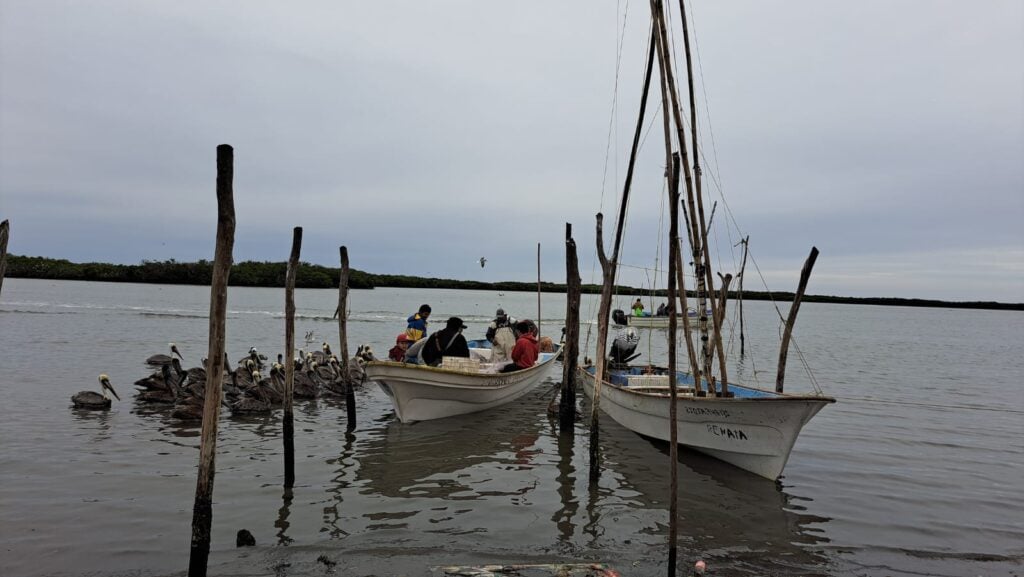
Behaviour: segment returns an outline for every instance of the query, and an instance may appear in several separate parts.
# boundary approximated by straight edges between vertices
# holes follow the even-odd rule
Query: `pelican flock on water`
[[[153,355],[146,360],[146,364],[158,369],[150,375],[134,382],[138,390],[136,400],[143,403],[174,405],[170,412],[172,418],[186,421],[202,419],[205,402],[205,387],[207,376],[207,359],[202,360],[203,367],[183,369],[180,361],[181,355],[175,344],[170,343],[171,352],[179,358],[168,355]],[[271,364],[268,377],[262,376],[268,357],[252,347],[233,369],[226,353],[222,405],[236,415],[267,413],[283,406],[285,385],[285,370],[282,354],[277,354],[277,361]],[[334,353],[325,341],[320,350],[308,353],[300,350],[294,361],[294,399],[312,399],[324,394],[345,395],[348,381],[357,386],[365,381],[362,365],[375,358],[370,345],[361,345],[348,364],[348,379]]]
[[[86,409],[108,409],[112,406],[111,394],[120,401],[120,399],[110,383],[109,378],[106,374],[100,374],[98,378],[101,385],[101,394],[94,391],[82,391],[72,396],[71,400],[75,408]]]

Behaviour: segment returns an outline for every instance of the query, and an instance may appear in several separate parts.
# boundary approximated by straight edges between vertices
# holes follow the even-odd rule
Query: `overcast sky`
[[[236,260],[287,260],[294,225],[304,227],[303,260],[337,267],[339,245],[348,246],[352,267],[371,272],[490,281],[535,279],[537,242],[545,280],[564,282],[564,225],[572,222],[584,282],[599,282],[594,263],[594,215],[603,209],[610,239],[636,117],[649,24],[648,1],[425,2],[183,2],[0,0],[0,219],[11,219],[10,253],[85,261],[212,260],[216,228],[215,147],[223,142],[235,146]],[[836,0],[698,2],[692,5],[705,193],[720,205],[715,216],[716,267],[735,273],[740,255],[729,246],[749,234],[752,258],[746,289],[793,291],[811,245],[821,250],[808,293],[1024,302],[1024,4],[1020,0],[964,2],[925,0],[848,2]],[[667,231],[663,186],[664,152],[659,114],[644,143],[628,217],[623,262],[638,267],[663,266]],[[664,287],[664,277],[626,267],[623,283]]]

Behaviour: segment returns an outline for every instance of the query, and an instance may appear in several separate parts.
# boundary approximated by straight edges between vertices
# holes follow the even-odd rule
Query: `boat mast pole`
[[[703,267],[707,286],[713,288],[712,265],[707,240],[708,232],[704,212],[701,182],[701,172],[699,160],[699,151],[697,143],[697,121],[690,45],[688,35],[688,25],[684,0],[679,0],[680,16],[682,24],[686,62],[691,122],[691,138],[694,162],[694,181],[701,236],[702,236]],[[722,316],[717,313],[718,306],[712,293],[709,300],[711,304],[714,333],[714,346],[719,358],[719,363],[722,397],[728,393],[728,382],[722,335]],[[701,315],[702,325],[706,325],[705,310],[702,305]],[[710,371],[711,357],[705,358],[706,369]],[[706,338],[702,332],[702,339]]]
[[[705,274],[704,260],[702,256],[702,242],[705,238],[702,210],[700,214],[701,223],[697,223],[698,213],[694,198],[694,186],[689,164],[684,127],[682,121],[675,80],[669,62],[669,52],[662,0],[651,0],[652,14],[660,31],[659,40],[659,56],[665,64],[665,71],[668,92],[672,102],[671,107],[681,154],[689,208],[691,241],[697,286],[697,295],[702,345],[703,374],[710,387],[711,379],[711,357],[709,349],[706,311],[708,302],[707,287],[710,277]]]

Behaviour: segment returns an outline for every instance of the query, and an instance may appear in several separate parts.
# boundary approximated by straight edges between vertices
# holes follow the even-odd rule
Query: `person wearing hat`
[[[428,322],[427,321],[431,313],[431,308],[429,304],[424,304],[419,307],[418,312],[407,318],[407,325],[406,334],[413,343],[425,337],[427,333]]]
[[[404,362],[409,346],[411,342],[407,334],[403,332],[398,335],[396,339],[396,344],[389,352],[389,359],[393,361]]]
[[[470,354],[467,341],[461,331],[467,328],[460,317],[451,317],[447,320],[445,328],[430,335],[421,352],[421,357],[425,363],[431,366],[439,366],[444,356],[469,358]]]
[[[496,318],[490,324],[486,333],[486,339],[492,343],[491,363],[508,363],[511,359],[511,352],[515,345],[516,339],[512,326],[516,323],[515,319],[507,315],[503,309],[499,308],[496,312]]]

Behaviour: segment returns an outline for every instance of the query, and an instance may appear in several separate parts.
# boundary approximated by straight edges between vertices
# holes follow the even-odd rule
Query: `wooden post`
[[[2,286],[5,275],[7,256],[7,248],[9,236],[9,220],[5,219],[0,224],[0,291],[2,291]]]
[[[572,227],[570,223],[566,223],[566,276],[567,290],[566,331],[563,355],[563,377],[559,415],[560,429],[562,433],[572,432],[574,426],[576,401],[575,379],[579,352],[579,325],[581,280],[578,269],[578,259],[576,245],[572,235]]]
[[[217,170],[216,189],[218,209],[218,219],[215,254],[212,274],[209,325],[208,369],[201,434],[200,458],[193,513],[189,568],[189,577],[205,577],[209,555],[212,518],[212,497],[214,482],[217,428],[225,364],[225,327],[228,281],[232,260],[235,225],[235,214],[233,200],[233,148],[228,145],[219,145],[217,149]]]
[[[590,422],[589,477],[591,483],[596,483],[600,475],[598,418],[600,402],[600,395],[607,362],[605,349],[608,338],[608,319],[610,315],[610,310],[615,268],[614,261],[609,261],[605,254],[603,246],[603,215],[599,212],[596,217],[596,236],[598,257],[602,268],[602,290],[598,313],[598,324],[597,349],[595,360],[594,390]]]
[[[670,230],[669,263],[667,295],[671,306],[669,311],[668,362],[670,397],[670,445],[669,449],[670,465],[669,536],[669,576],[674,577],[678,550],[677,544],[678,536],[678,435],[677,409],[677,353],[676,340],[678,321],[678,313],[675,306],[677,286],[675,275],[679,251],[678,211],[679,207],[678,178],[670,175],[669,197],[670,213]],[[678,155],[672,155],[673,164],[676,174],[678,167]],[[684,309],[684,323],[687,320]],[[687,326],[686,335],[690,334]]]
[[[284,488],[289,489],[294,486],[294,421],[293,410],[294,388],[294,350],[295,346],[294,325],[295,309],[294,292],[300,256],[302,239],[302,227],[295,227],[293,231],[293,241],[286,273],[285,310],[286,325],[285,330],[285,374],[284,413],[282,427],[284,442],[285,476]]]
[[[780,353],[777,373],[776,392],[783,393],[785,367],[787,360],[789,342],[800,304],[808,282],[811,271],[814,265],[819,252],[816,247],[812,247],[810,254],[803,266],[797,291],[794,298],[786,323],[780,348]]]
[[[743,314],[743,285],[745,268],[745,264],[747,259],[749,246],[749,234],[741,241],[744,249],[740,270],[738,275],[739,281],[738,293],[739,309],[740,335],[740,344],[741,342],[740,356],[743,357],[745,353],[744,315]]]
[[[596,361],[594,396],[591,417],[590,446],[590,483],[596,483],[600,473],[598,453],[599,436],[597,427],[600,393],[606,362],[606,348],[608,332],[608,318],[610,314],[612,292],[628,201],[636,158],[642,133],[655,51],[655,41],[652,34],[649,49],[638,119],[631,150],[620,206],[612,256],[610,262],[605,255],[603,244],[603,215],[599,213],[597,217],[597,243],[598,255],[601,262],[603,282],[598,315],[598,332]]]
[[[340,345],[339,350],[342,373],[345,379],[347,418],[347,431],[353,431],[356,426],[356,413],[353,374],[350,365],[347,344],[347,326],[348,308],[347,303],[350,271],[347,249],[344,245],[339,248],[340,254],[341,267],[339,283],[339,295],[338,314]]]
[[[537,327],[537,337],[539,340],[541,333],[541,270],[540,255],[541,245],[539,242],[537,245],[537,319],[536,323]]]

